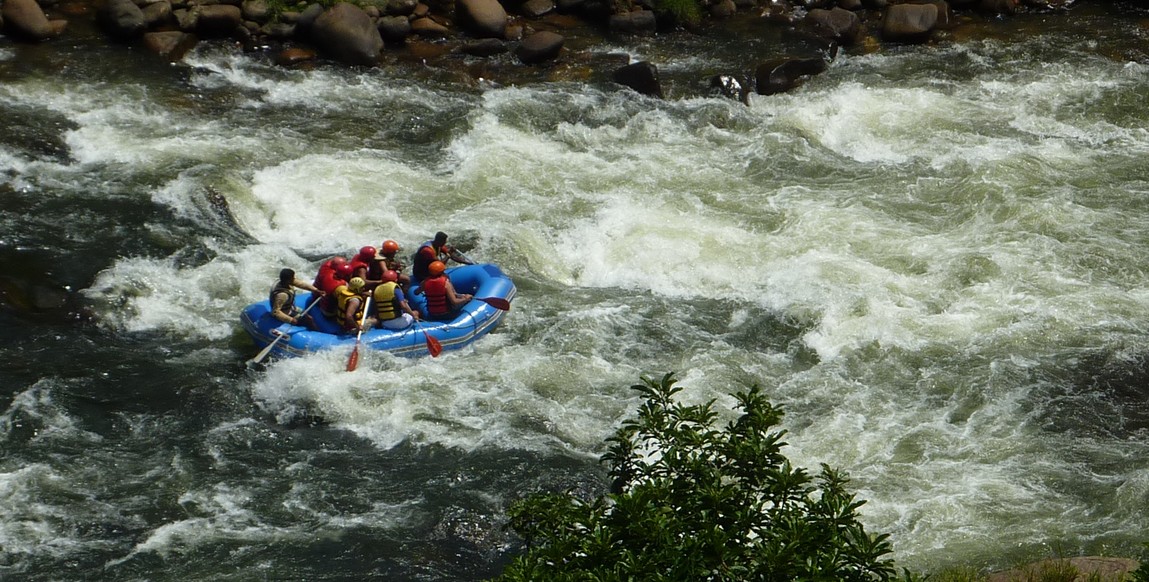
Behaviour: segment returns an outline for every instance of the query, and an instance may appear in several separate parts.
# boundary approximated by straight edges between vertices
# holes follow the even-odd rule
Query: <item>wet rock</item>
[[[317,56],[315,52],[308,49],[296,47],[281,50],[276,56],[276,63],[282,66],[293,66],[305,62],[314,60]]]
[[[455,13],[458,24],[466,31],[475,37],[484,38],[503,38],[507,22],[507,13],[498,0],[457,0]]]
[[[463,52],[474,56],[487,57],[507,52],[508,50],[506,43],[498,39],[489,38],[485,39],[480,39],[466,42],[459,48]]]
[[[280,21],[278,22],[268,22],[259,28],[259,33],[264,36],[275,39],[284,40],[294,37],[296,33],[296,29],[295,25],[287,22]]]
[[[321,51],[346,64],[357,65],[372,65],[376,63],[383,48],[383,41],[378,30],[367,14],[357,6],[346,3],[340,3],[323,12],[315,21],[310,32],[311,39]]]
[[[537,64],[557,58],[565,42],[565,36],[549,31],[541,31],[528,36],[521,41],[516,51],[516,55],[523,64]]]
[[[709,85],[712,94],[737,100],[744,103],[748,103],[749,91],[743,83],[733,76],[727,75],[716,75],[710,78]]]
[[[616,70],[612,77],[615,82],[628,87],[643,95],[664,98],[657,67],[652,63],[643,61],[626,65]]]
[[[771,95],[788,91],[799,86],[811,76],[825,71],[828,66],[827,62],[822,58],[811,58],[801,59],[785,57],[768,61],[759,65],[755,71],[755,83],[757,93],[761,95]]]
[[[936,5],[930,4],[896,4],[888,7],[882,20],[881,27],[881,35],[884,40],[899,42],[926,42],[938,21],[938,9]]]
[[[221,4],[202,6],[197,9],[198,15],[195,28],[196,32],[205,37],[229,37],[236,33],[238,29],[242,27],[242,10],[237,6]]]
[[[180,31],[169,31],[165,32],[152,32],[144,34],[143,39],[144,45],[151,51],[173,62],[178,61],[184,57],[188,51],[195,46],[197,40],[194,35]]]
[[[411,22],[412,32],[423,38],[444,38],[450,36],[450,30],[445,26],[428,17],[418,18]]]
[[[857,14],[842,8],[834,8],[829,10],[821,9],[810,10],[805,19],[806,23],[822,38],[835,43],[846,45],[855,44],[861,30],[861,21]]]
[[[630,35],[653,35],[657,30],[657,24],[656,17],[653,11],[645,10],[641,10],[611,15],[608,22],[609,29],[612,33]]]
[[[110,0],[97,11],[97,20],[108,34],[114,38],[122,40],[129,40],[139,38],[146,31],[146,20],[142,10],[130,0]]]

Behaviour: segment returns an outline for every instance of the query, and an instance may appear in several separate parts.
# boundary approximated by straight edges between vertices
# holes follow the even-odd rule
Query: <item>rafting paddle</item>
[[[424,331],[425,335],[427,348],[432,357],[437,357],[441,352],[443,348],[439,341]]]
[[[248,365],[252,365],[260,363],[263,359],[267,357],[271,351],[281,339],[290,335],[283,332],[279,332],[276,338],[266,346],[254,357],[247,362]],[[319,303],[320,299],[314,299],[300,314],[296,319],[302,319],[313,306]]]
[[[502,311],[509,311],[510,307],[510,302],[503,298],[496,297],[480,298],[476,297],[475,299],[486,303]]]
[[[355,371],[358,365],[359,357],[359,351],[362,329],[370,309],[371,298],[369,295],[366,299],[360,323],[355,346],[350,356],[347,364],[346,371],[350,372]]]

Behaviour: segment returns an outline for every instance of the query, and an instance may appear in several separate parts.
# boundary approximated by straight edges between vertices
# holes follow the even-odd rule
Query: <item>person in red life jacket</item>
[[[377,259],[378,254],[375,247],[371,246],[365,246],[360,249],[358,254],[350,261],[352,269],[352,277],[359,277],[363,279],[369,289],[373,289],[377,285],[382,282],[382,274],[384,270],[381,265],[381,261]]]
[[[426,319],[433,320],[449,320],[454,318],[460,308],[472,299],[472,294],[457,293],[445,272],[446,265],[441,261],[433,261],[428,267],[428,277],[422,281],[420,288],[415,292],[425,294],[427,302],[427,309]]]
[[[284,268],[280,272],[278,281],[274,284],[269,293],[269,301],[271,308],[271,315],[281,322],[293,325],[303,325],[311,329],[316,327],[310,315],[300,316],[300,310],[295,304],[296,293],[294,288],[299,288],[311,291],[316,296],[321,296],[323,291],[304,281],[296,278],[295,271],[289,268]]]
[[[407,328],[420,318],[419,312],[411,309],[401,287],[398,282],[399,274],[393,270],[388,270],[383,273],[383,283],[377,286],[374,292],[373,298],[378,325],[384,329],[398,330]]]
[[[472,261],[447,244],[448,235],[441,231],[436,233],[434,239],[425,242],[418,248],[413,257],[413,271],[412,276],[414,280],[419,281],[425,279],[428,275],[427,269],[432,262],[439,261],[445,264],[449,259],[462,264],[473,264]]]
[[[375,320],[369,316],[365,320],[363,316],[366,298],[370,293],[364,280],[358,277],[352,277],[348,283],[337,288],[335,294],[338,305],[337,318],[343,329],[350,334],[369,329],[374,326]]]
[[[385,274],[389,269],[395,271],[398,276],[398,283],[405,292],[409,291],[411,278],[402,272],[407,267],[396,255],[401,249],[397,242],[393,240],[387,240],[380,246],[380,253],[377,257],[380,261]]]
[[[324,293],[319,307],[321,312],[330,317],[336,317],[337,302],[334,293],[339,286],[345,284],[350,277],[350,266],[344,257],[336,256],[323,263],[312,285],[318,288]]]

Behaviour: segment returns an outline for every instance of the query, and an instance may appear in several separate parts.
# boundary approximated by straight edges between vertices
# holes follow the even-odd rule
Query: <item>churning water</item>
[[[174,67],[122,48],[0,45],[0,296],[7,301],[0,315],[0,575],[26,579],[324,579],[475,580],[497,574],[517,543],[503,528],[507,503],[537,489],[601,492],[603,442],[638,403],[629,387],[641,376],[677,371],[687,400],[730,408],[731,393],[759,383],[787,411],[788,457],[806,467],[826,463],[850,472],[868,529],[892,534],[899,565],[921,570],[964,564],[997,568],[1055,553],[1136,555],[1149,529],[1149,394],[1145,343],[1149,333],[1149,107],[1149,57],[1137,14],[1021,17],[999,27],[1033,26],[1028,33],[840,56],[828,71],[792,93],[737,102],[690,93],[657,102],[600,82],[459,86],[387,70],[286,70],[207,44]],[[247,371],[242,362],[256,351],[237,324],[240,308],[263,297],[282,266],[311,274],[323,258],[394,238],[410,249],[441,229],[475,259],[501,265],[518,283],[519,295],[501,330],[464,351],[416,361],[368,352],[355,373],[342,372],[347,353],[326,353]],[[660,57],[671,77],[696,78],[720,66],[720,52]]]

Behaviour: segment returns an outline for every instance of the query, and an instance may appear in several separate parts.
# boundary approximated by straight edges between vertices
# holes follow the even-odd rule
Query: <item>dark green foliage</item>
[[[723,429],[714,427],[713,402],[688,407],[675,401],[674,375],[668,374],[659,381],[643,378],[643,384],[634,386],[646,399],[635,419],[626,422],[612,438],[603,460],[609,464],[616,492],[590,503],[562,494],[534,496],[511,505],[510,525],[529,545],[528,551],[513,562],[499,579],[505,581],[627,580],[806,581],[848,582],[896,579],[892,561],[882,558],[892,551],[886,535],[870,536],[857,520],[861,502],[846,490],[847,477],[823,464],[816,478],[793,466],[781,452],[785,431],[775,429],[784,413],[769,403],[757,387],[736,395],[742,415]]]
[[[1141,560],[1138,568],[1132,572],[1130,574],[1132,582],[1149,582],[1149,556],[1145,559]],[[1149,551],[1149,543],[1145,543],[1145,548]]]
[[[668,15],[673,18],[674,22],[684,25],[690,25],[699,22],[702,14],[700,5],[698,0],[655,0],[654,5],[657,12]]]

